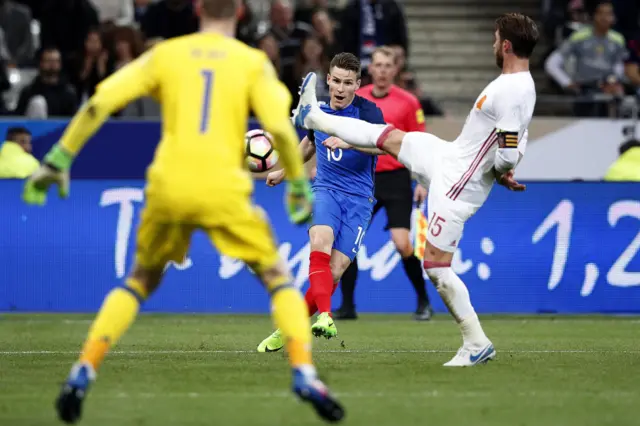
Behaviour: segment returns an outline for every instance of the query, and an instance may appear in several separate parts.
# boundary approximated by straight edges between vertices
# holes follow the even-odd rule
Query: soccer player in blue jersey
[[[375,201],[373,193],[376,157],[353,150],[331,150],[323,145],[330,135],[317,131],[310,131],[299,145],[305,162],[310,160],[315,153],[317,164],[317,174],[313,184],[315,199],[312,224],[309,231],[311,249],[309,273],[310,286],[305,296],[310,316],[319,311],[318,319],[312,326],[312,331],[315,336],[333,337],[337,336],[337,329],[331,315],[331,298],[343,273],[356,256],[370,222]],[[361,65],[357,57],[349,53],[339,53],[331,61],[327,82],[330,94],[330,103],[320,106],[326,113],[359,119],[374,124],[384,124],[383,112],[372,102],[354,94],[360,86]],[[258,352],[271,352],[281,350],[285,342],[278,329],[258,345]],[[284,171],[280,170],[268,174],[267,185],[274,186],[285,180]]]

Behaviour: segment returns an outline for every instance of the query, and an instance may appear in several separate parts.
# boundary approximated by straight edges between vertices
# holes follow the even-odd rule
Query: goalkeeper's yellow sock
[[[287,350],[289,355],[289,360],[292,367],[299,367],[305,365],[312,365],[310,324],[308,310],[300,291],[294,287],[289,283],[287,278],[283,277],[268,284],[271,295],[272,303],[272,314],[275,324],[281,331],[285,337]]]
[[[90,364],[97,370],[109,349],[117,342],[135,320],[141,303],[148,297],[146,289],[136,280],[131,278],[126,281],[126,287],[113,289],[106,297],[100,310],[90,329],[81,354],[79,361]]]

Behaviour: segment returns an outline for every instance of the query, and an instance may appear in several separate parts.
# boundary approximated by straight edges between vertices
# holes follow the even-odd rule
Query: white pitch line
[[[182,355],[201,354],[205,355],[212,354],[258,354],[258,351],[248,350],[147,350],[139,351],[134,350],[130,351],[111,351],[108,355]],[[498,353],[527,354],[592,354],[605,353],[628,354],[635,354],[640,353],[640,350],[579,350],[561,349],[559,350],[498,350]],[[364,354],[433,354],[450,353],[455,352],[455,349],[448,350],[444,349],[434,350],[370,350],[366,349],[358,350],[345,350],[318,350],[313,353],[337,353],[341,354],[345,353]],[[0,351],[0,355],[72,355],[80,353],[73,351],[27,350],[29,351]]]
[[[537,318],[533,317],[532,318],[482,317],[482,321],[493,322],[497,322],[507,324],[532,324],[543,323],[547,326],[556,325],[565,325],[569,323],[590,324],[604,324],[611,322],[629,324],[640,324],[640,320],[637,315],[626,315],[614,316],[616,315],[598,319],[583,319],[579,317],[559,317],[549,318],[541,317]],[[91,324],[94,320],[90,319],[46,318],[31,318],[26,316],[22,318],[23,314],[11,315],[13,314],[5,315],[0,313],[0,319],[9,319],[15,323],[30,325],[37,324],[52,324],[79,325]],[[143,314],[140,318],[146,323],[166,322],[172,325],[182,324],[201,323],[206,320],[210,320],[211,323],[215,323],[217,319],[215,314],[210,315],[210,319],[205,316],[194,318],[180,318],[176,319],[157,317],[147,317]],[[406,319],[398,314],[389,314],[389,318],[382,319],[382,322],[398,323],[406,322]],[[373,322],[379,322],[379,319],[374,317],[369,319]],[[435,323],[444,324],[446,320],[436,320]],[[261,319],[256,315],[257,320]]]
[[[182,392],[152,393],[148,392],[136,393],[125,392],[101,394],[97,396],[101,399],[127,399],[138,398],[143,399],[166,398],[185,398],[190,399],[205,398],[209,399],[242,398],[256,399],[261,398],[295,398],[291,392],[220,392]],[[337,392],[333,394],[340,398],[365,398],[369,399],[384,398],[388,400],[414,398],[496,398],[496,392],[468,391],[444,391],[433,390],[427,391],[408,392],[404,391],[352,392]],[[514,392],[509,390],[507,395],[512,396],[532,398],[537,397],[573,397],[581,395],[588,396],[595,396],[601,398],[637,398],[638,392],[616,391],[602,391],[598,392],[582,391],[526,391]],[[2,397],[6,399],[33,399],[35,395],[31,394],[7,394]]]

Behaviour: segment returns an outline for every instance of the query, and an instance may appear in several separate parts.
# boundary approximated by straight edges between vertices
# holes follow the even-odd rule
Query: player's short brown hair
[[[227,19],[235,17],[239,6],[239,0],[201,0],[202,7],[201,11],[206,17],[216,19]]]
[[[495,26],[502,41],[506,40],[510,41],[513,47],[513,54],[520,58],[529,58],[531,55],[539,39],[539,32],[537,26],[533,20],[529,17],[520,13],[507,13],[500,16],[496,21]]]
[[[361,75],[361,65],[359,60],[356,56],[351,53],[344,52],[336,55],[334,57],[330,63],[330,71],[335,67],[349,71],[354,72],[359,79]]]
[[[393,61],[393,62],[396,66],[398,62],[398,57],[392,47],[386,46],[381,46],[376,48],[372,54],[372,59],[376,54],[380,54],[387,57],[391,57]]]

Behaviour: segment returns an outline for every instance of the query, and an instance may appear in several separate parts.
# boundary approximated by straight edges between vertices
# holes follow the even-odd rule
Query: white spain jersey
[[[529,71],[511,74],[502,74],[494,80],[485,88],[477,99],[460,134],[442,159],[439,191],[445,191],[448,199],[465,202],[479,208],[487,198],[495,180],[493,172],[495,156],[498,146],[498,131],[518,133],[518,151],[524,155],[528,136],[527,129],[531,120],[536,100],[535,84]]]

